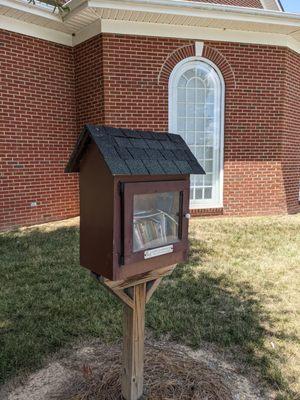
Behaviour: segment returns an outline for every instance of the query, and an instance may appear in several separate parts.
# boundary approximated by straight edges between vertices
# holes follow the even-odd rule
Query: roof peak
[[[274,11],[284,11],[283,7],[280,0],[189,0],[187,1],[192,1],[197,3],[217,5],[232,7],[241,7],[251,9],[265,10]],[[177,0],[173,0],[174,2]]]
[[[193,1],[198,3],[209,4],[221,5],[225,6],[242,7],[247,8],[262,9],[264,8],[261,0],[190,0],[188,1]],[[276,1],[274,0],[269,0],[272,1]]]
[[[205,172],[181,136],[174,134],[135,130],[99,125],[91,125],[87,124],[84,129],[78,140],[74,150],[70,158],[65,171],[68,172],[78,172],[80,169],[80,161],[84,154],[88,144],[92,141],[95,143],[105,163],[112,175],[173,175],[204,174]]]

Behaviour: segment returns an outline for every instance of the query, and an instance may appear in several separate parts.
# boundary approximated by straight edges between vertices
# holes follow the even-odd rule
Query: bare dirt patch
[[[145,393],[144,400],[263,400],[274,398],[271,393],[265,393],[261,384],[252,377],[247,377],[241,374],[238,366],[228,361],[225,356],[216,353],[210,349],[202,349],[196,352],[192,351],[184,346],[180,346],[170,342],[156,342],[148,339],[146,343],[145,362]],[[121,400],[119,379],[121,360],[121,345],[107,346],[96,341],[82,346],[77,346],[67,355],[49,363],[47,367],[31,375],[23,385],[8,384],[0,392],[0,399],[6,400]]]
[[[27,232],[33,230],[38,230],[42,232],[49,232],[54,231],[61,228],[66,228],[79,226],[79,217],[73,217],[75,218],[71,218],[64,220],[54,221],[41,224],[22,227],[20,229],[21,232]]]

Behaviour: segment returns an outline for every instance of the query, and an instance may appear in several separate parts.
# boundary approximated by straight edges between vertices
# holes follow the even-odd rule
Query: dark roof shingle
[[[140,131],[125,129],[121,129],[103,126],[86,125],[84,130],[80,136],[66,168],[66,172],[78,172],[80,168],[80,161],[87,146],[90,141],[94,141],[112,175],[159,175],[166,174],[170,175],[185,174],[204,174],[205,172],[198,162],[181,136],[173,134]]]

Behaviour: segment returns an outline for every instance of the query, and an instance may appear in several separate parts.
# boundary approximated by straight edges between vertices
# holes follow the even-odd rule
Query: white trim
[[[72,46],[72,35],[66,33],[51,29],[28,23],[8,17],[0,15],[0,29],[2,29],[34,37],[46,40],[52,42],[68,46]]]
[[[22,0],[0,0],[0,6],[6,7],[18,11],[28,14],[30,14],[41,17],[56,21],[61,21],[61,19],[57,11],[54,14],[52,10],[45,7],[42,7],[37,4],[36,5],[32,4],[29,4],[29,3]]]
[[[101,29],[103,33],[115,33],[120,34],[165,37],[206,40],[211,40],[240,43],[271,45],[284,47],[288,47],[297,52],[300,53],[300,42],[286,35],[280,34],[245,31],[226,29],[208,28],[180,26],[161,24],[144,23],[123,21],[107,20],[102,20],[101,25]]]
[[[200,61],[209,65],[214,69],[218,76],[220,84],[220,106],[219,135],[218,152],[219,157],[218,161],[219,171],[218,195],[218,199],[209,200],[209,201],[204,200],[197,202],[195,201],[190,203],[190,208],[194,209],[223,208],[224,176],[224,139],[225,117],[225,82],[222,74],[219,68],[211,61],[203,57],[197,56],[189,57],[179,62],[174,68],[169,77],[168,94],[169,101],[168,108],[168,116],[169,132],[177,133],[176,127],[177,121],[175,123],[174,115],[176,115],[175,109],[176,105],[176,96],[173,91],[177,88],[174,84],[178,78],[178,73],[184,71],[184,67]]]
[[[72,46],[75,46],[99,34],[102,32],[101,25],[101,21],[102,20],[98,19],[91,24],[81,30],[82,31],[77,32],[73,35]]]
[[[69,34],[60,31],[39,26],[31,23],[27,23],[17,19],[0,15],[0,29],[2,29],[27,35],[34,37],[69,46],[74,46],[100,33],[112,33],[128,35],[136,35],[162,37],[181,38],[197,40],[225,41],[226,42],[271,45],[283,47],[287,47],[300,54],[300,42],[289,35],[243,31],[237,30],[178,26],[172,25],[109,20],[102,20],[100,25],[98,20],[79,31],[75,34],[74,38]]]
[[[300,54],[300,15],[277,11],[211,4],[187,0],[72,0],[67,3],[71,11],[62,18],[43,7],[39,7],[26,4],[24,0],[0,0],[0,6],[13,10],[19,14],[12,18],[0,15],[0,28],[67,45],[76,45],[101,32],[125,34],[131,34],[151,36],[185,38],[197,40],[219,40],[229,42],[275,45],[290,48]],[[122,20],[122,13],[119,13],[120,20],[102,19],[101,25],[96,21],[100,18],[94,10],[129,10],[133,12],[140,11],[137,15],[141,22],[148,11],[158,17],[167,15],[170,21],[179,16],[186,17],[197,17],[199,22],[197,26],[188,26],[190,18],[186,19],[186,26],[182,25],[140,22]],[[208,20],[218,22],[219,28],[205,26]],[[34,22],[30,23],[25,22],[21,19],[31,15],[34,16]],[[231,25],[230,29],[227,28],[229,20]],[[74,41],[70,35],[75,34]],[[237,23],[238,29],[233,28]],[[10,18],[10,24],[6,19]],[[251,27],[256,31],[250,31]],[[64,33],[69,30],[69,34]]]
[[[196,41],[195,44],[195,54],[196,56],[200,56],[201,57],[203,53],[204,46],[204,42],[202,42]]]
[[[277,10],[281,12],[282,12],[282,9],[278,1],[279,0],[260,0],[264,9],[269,10]]]
[[[299,14],[293,13],[281,12],[256,8],[226,5],[210,3],[203,3],[199,1],[183,0],[97,0],[86,0],[90,8],[100,8],[126,10],[145,12],[152,12],[168,14],[174,14],[194,16],[199,16],[203,18],[216,18],[232,20],[232,19],[242,21],[242,20],[267,24],[271,23],[286,24],[296,23],[300,24],[300,18]],[[68,4],[72,5],[72,1]]]

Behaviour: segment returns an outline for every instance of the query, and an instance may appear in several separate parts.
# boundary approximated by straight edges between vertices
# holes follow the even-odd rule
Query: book
[[[133,249],[135,252],[164,245],[178,241],[178,221],[167,213],[158,209],[156,210],[138,212],[134,215],[133,228]]]

